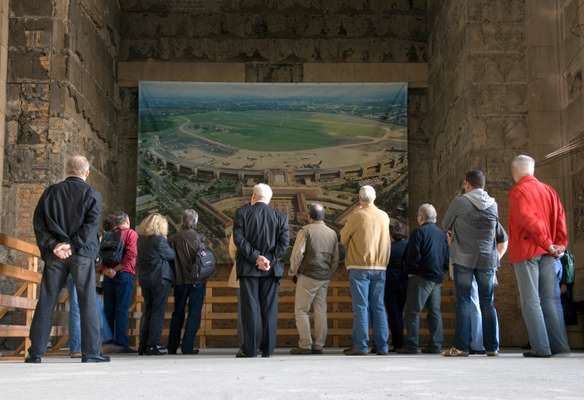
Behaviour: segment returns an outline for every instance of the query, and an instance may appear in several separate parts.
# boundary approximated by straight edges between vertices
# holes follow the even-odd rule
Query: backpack
[[[196,253],[195,261],[193,265],[194,279],[198,282],[205,281],[212,276],[215,271],[216,260],[214,254],[210,249],[205,246],[201,244],[201,245]]]
[[[114,266],[118,264],[122,261],[124,254],[124,241],[123,243],[121,232],[117,230],[110,231],[106,231],[103,236],[102,240],[100,244],[100,252],[101,264],[109,266]]]

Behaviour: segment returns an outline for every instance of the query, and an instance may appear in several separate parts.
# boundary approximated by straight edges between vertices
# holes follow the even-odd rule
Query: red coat
[[[514,185],[509,194],[509,258],[511,263],[516,263],[527,260],[540,255],[548,254],[548,249],[551,244],[567,246],[567,230],[564,209],[556,191],[548,185],[542,183],[532,176],[526,176]]]

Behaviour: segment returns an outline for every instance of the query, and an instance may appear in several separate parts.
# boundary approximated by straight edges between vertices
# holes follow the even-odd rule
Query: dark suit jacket
[[[70,177],[62,182],[49,186],[43,193],[34,212],[33,225],[37,242],[44,260],[51,255],[55,246],[60,243],[67,243],[71,245],[72,254],[90,258],[94,261],[97,256],[99,249],[98,233],[101,210],[101,195],[81,178],[75,177]]]
[[[247,205],[237,210],[234,223],[234,242],[237,248],[236,265],[238,278],[245,277],[266,277],[270,276],[283,277],[284,269],[282,258],[289,244],[288,219],[287,215],[260,202],[253,205]],[[264,256],[270,260],[271,268],[266,272],[259,270],[256,266],[256,260],[259,255]]]
[[[169,262],[175,260],[175,252],[171,247],[168,241],[165,237],[158,235],[152,235],[148,236],[140,236],[138,240],[138,257],[137,266],[140,285],[145,288],[159,286],[163,280],[174,281],[174,274]]]

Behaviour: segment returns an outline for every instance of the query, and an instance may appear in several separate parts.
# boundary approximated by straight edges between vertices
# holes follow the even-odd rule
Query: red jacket
[[[567,233],[565,213],[557,192],[549,186],[542,183],[532,176],[526,176],[514,185],[509,194],[509,258],[511,263],[516,263],[527,260],[540,255],[548,254],[548,249],[551,244],[567,246]]]
[[[128,272],[135,276],[136,272],[137,250],[137,244],[138,236],[137,232],[130,228],[128,229],[120,229],[121,237],[124,244],[124,255],[122,260],[120,263],[123,267],[120,272]]]

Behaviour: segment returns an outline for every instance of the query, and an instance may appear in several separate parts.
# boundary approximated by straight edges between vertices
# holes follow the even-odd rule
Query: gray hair
[[[271,200],[273,194],[272,190],[269,185],[262,183],[257,183],[253,188],[253,194],[257,200],[262,199],[265,203],[269,204]]]
[[[359,199],[361,203],[370,204],[374,202],[376,198],[376,194],[375,190],[372,186],[368,185],[367,185],[360,187],[359,194]]]
[[[531,157],[526,155],[518,155],[513,159],[512,164],[512,168],[516,170],[519,173],[524,176],[530,175],[534,175],[535,164],[535,160]]]
[[[423,203],[419,208],[418,211],[418,215],[422,220],[425,224],[427,222],[432,223],[436,223],[437,221],[437,213],[435,207],[431,204],[427,203]]]
[[[182,228],[186,230],[193,229],[195,229],[197,225],[199,216],[198,215],[198,214],[195,210],[191,209],[187,209],[183,211],[182,220]]]
[[[66,162],[65,171],[68,176],[72,176],[83,177],[89,172],[90,168],[90,164],[86,157],[80,155],[76,155],[69,158]]]

